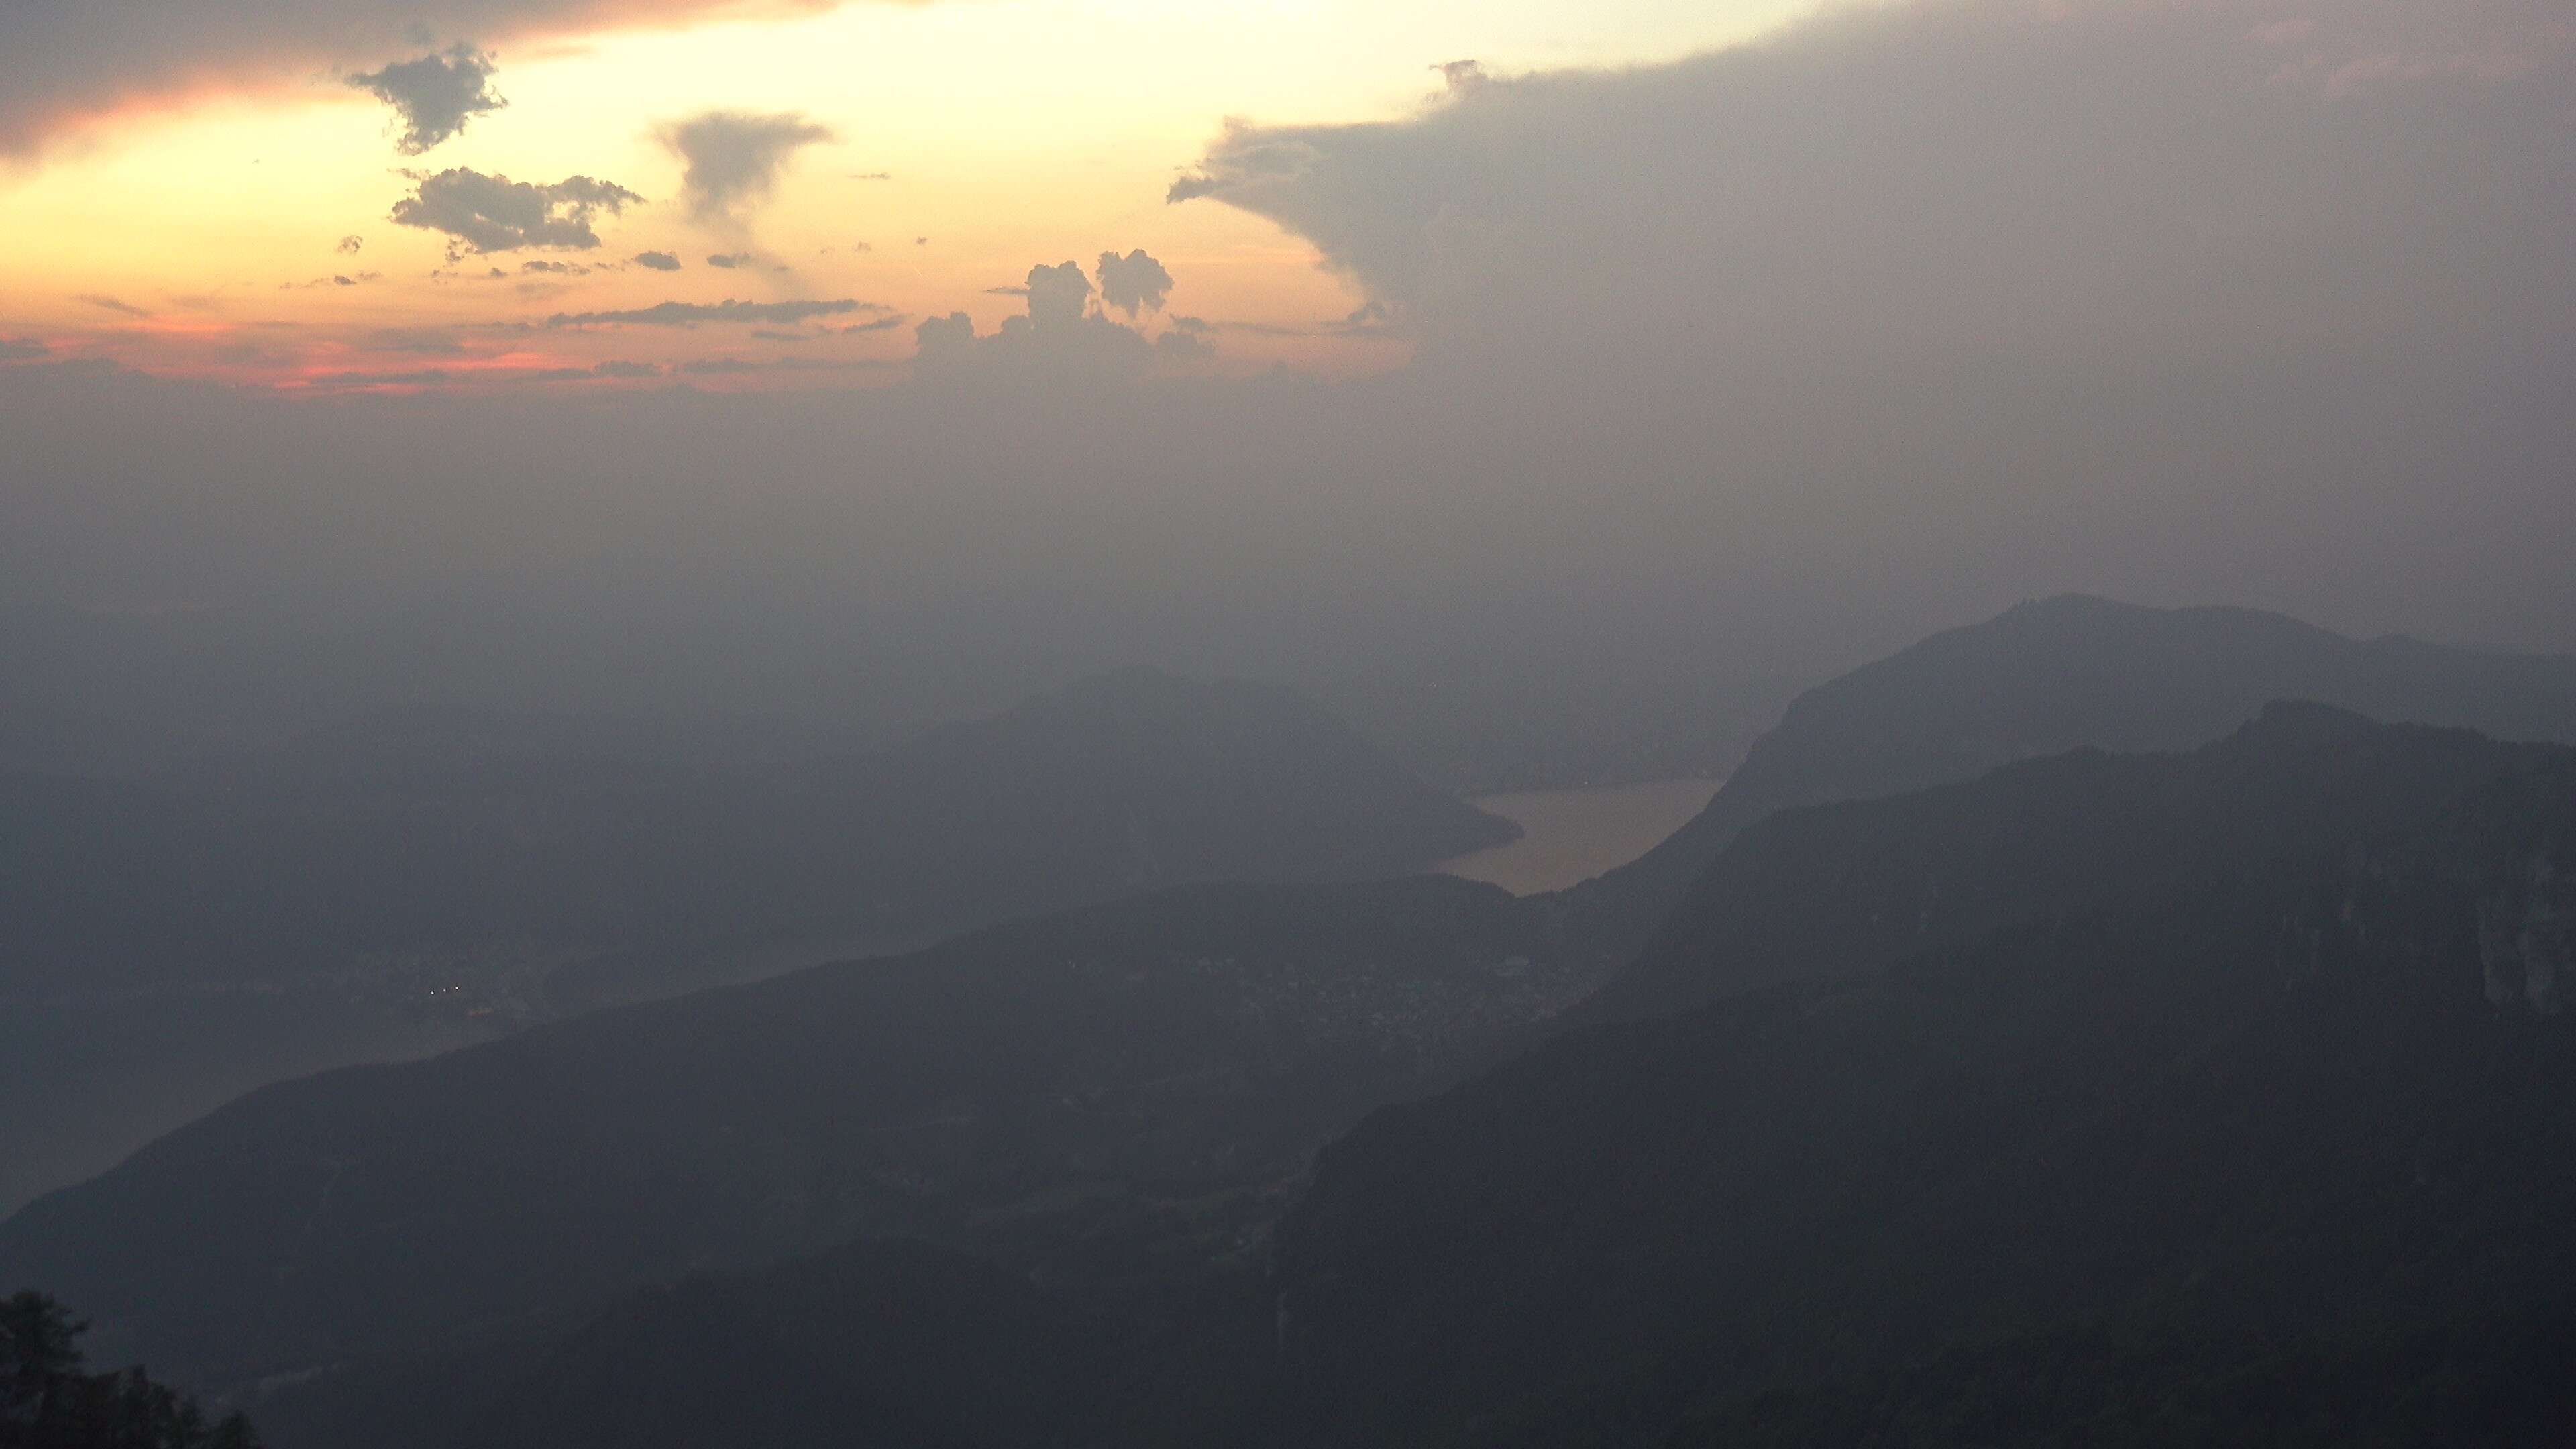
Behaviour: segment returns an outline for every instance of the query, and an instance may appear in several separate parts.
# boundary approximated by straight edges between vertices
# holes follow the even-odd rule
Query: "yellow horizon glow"
[[[964,310],[987,330],[1019,304],[988,289],[1020,282],[1031,265],[1144,247],[1177,278],[1169,312],[1286,328],[1346,314],[1363,299],[1298,240],[1228,207],[1163,204],[1162,191],[1232,115],[1280,125],[1366,121],[1408,115],[1437,91],[1436,64],[1472,56],[1498,72],[1654,62],[1743,40],[1801,13],[1805,0],[1607,0],[1576,12],[1537,0],[1363,4],[1360,0],[1261,0],[1223,7],[1171,0],[948,0],[923,6],[852,5],[803,18],[609,34],[503,52],[498,86],[512,103],[423,158],[396,155],[388,111],[325,75],[294,92],[211,100],[110,124],[0,185],[0,331],[153,370],[289,385],[322,369],[369,371],[433,361],[368,339],[394,329],[497,326],[553,312],[740,298],[855,297],[916,317]],[[462,167],[543,184],[581,173],[623,184],[654,203],[599,222],[601,249],[466,258],[467,272],[534,259],[611,263],[650,249],[679,253],[684,272],[604,271],[581,279],[439,280],[446,239],[386,220],[411,183],[400,173]],[[693,224],[678,205],[680,166],[654,136],[659,124],[714,108],[802,112],[839,136],[799,154],[773,200],[739,229]],[[455,370],[513,354],[574,365],[637,355],[659,361],[747,354],[743,336],[707,330],[501,335],[477,341]],[[1341,339],[1229,334],[1228,362],[1335,369],[1384,365],[1389,347]],[[797,346],[837,358],[906,358],[912,346],[908,328]],[[703,257],[740,249],[790,270],[718,271]],[[112,298],[148,316],[119,313],[82,297]],[[354,257],[335,250],[352,233],[366,239]]]

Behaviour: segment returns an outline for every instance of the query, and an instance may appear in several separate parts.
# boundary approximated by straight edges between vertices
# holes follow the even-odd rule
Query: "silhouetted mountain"
[[[864,1242],[740,1275],[701,1275],[627,1296],[563,1336],[329,1373],[264,1404],[262,1418],[277,1446],[364,1446],[368,1449],[651,1449],[744,1444],[780,1449],[874,1443],[1007,1449],[1187,1442],[1188,1432],[1220,1418],[1211,1395],[1258,1378],[1273,1349],[1267,1294],[1258,1267],[1247,1262],[1206,1276],[1214,1286],[1154,1312],[1097,1291],[918,1242]]]
[[[1796,812],[1736,841],[1643,971],[1657,1001],[1782,981],[1690,1012],[1578,1031],[1435,1099],[1382,1111],[1320,1157],[1312,1190],[1277,1235],[1291,1443],[1653,1444],[1686,1416],[1705,1416],[1689,1443],[1858,1443],[2324,1442],[2337,1425],[2378,1443],[2481,1443],[2497,1424],[2576,1430],[2576,1387],[2514,1383],[2492,1420],[2469,1384],[2576,1350],[2560,1288],[2576,1265],[2576,1041],[2561,1013],[2576,915],[2576,753],[2285,705],[2223,742],[2184,756],[2052,757],[1918,795]],[[2438,1336],[2511,1347],[2465,1382]],[[2337,1387],[2376,1372],[2412,1375],[2354,1397]]]
[[[0,1281],[50,1283],[92,1305],[104,1341],[204,1387],[570,1322],[624,1290],[705,1266],[757,1264],[866,1235],[923,1235],[1066,1267],[1073,1244],[1146,1221],[1188,1261],[1246,1253],[1315,1147],[1380,1102],[1422,1089],[1504,1031],[1559,1007],[1585,985],[1528,958],[1531,912],[1500,889],[1427,877],[1336,887],[1205,886],[1000,928],[902,959],[817,969],[758,985],[597,1014],[417,1064],[353,1069],[267,1088],[146,1149],[97,1181],[40,1200],[0,1226]]]
[[[694,770],[569,749],[540,722],[417,710],[331,731],[288,748],[137,782],[0,777],[0,984],[28,989],[425,971],[482,1000],[522,992],[557,965],[712,940],[903,938],[1190,880],[1355,879],[1396,875],[1509,836],[1511,828],[1421,784],[1331,718],[1282,690],[1123,671],[1038,699],[995,719],[946,727],[899,749],[762,770]]]
[[[2315,700],[2382,720],[2468,727],[2500,739],[2576,742],[2576,658],[2492,654],[2391,637],[2362,642],[2275,614],[2236,608],[2157,609],[2071,594],[2019,606],[1985,623],[1949,630],[1807,692],[1753,746],[1702,815],[1644,858],[1564,895],[1570,930],[1620,957],[1636,949],[1737,833],[1785,807],[1878,797],[1969,778],[2011,761],[2088,746],[2122,752],[2185,749],[2219,738],[2279,698]]]

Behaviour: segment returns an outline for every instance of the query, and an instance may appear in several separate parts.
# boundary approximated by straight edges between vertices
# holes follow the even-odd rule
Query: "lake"
[[[1635,859],[1675,832],[1705,806],[1722,781],[1714,779],[1674,779],[1619,786],[1488,795],[1471,800],[1478,807],[1522,826],[1521,839],[1442,863],[1436,869],[1443,873],[1498,885],[1521,895],[1565,888]]]

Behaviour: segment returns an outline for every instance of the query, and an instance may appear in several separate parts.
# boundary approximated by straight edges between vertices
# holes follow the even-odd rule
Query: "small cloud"
[[[1453,95],[1470,91],[1488,82],[1489,77],[1477,59],[1463,59],[1434,65],[1430,68],[1442,74],[1446,88]]]
[[[914,243],[917,246],[926,246],[931,239],[927,236],[915,236]]]
[[[652,270],[670,272],[682,269],[683,264],[677,255],[663,251],[646,251],[636,254],[631,260],[635,264]]]
[[[51,356],[51,349],[46,343],[32,338],[13,339],[0,337],[0,363],[13,363],[39,359]]]
[[[368,271],[355,274],[336,274],[314,278],[302,283],[281,283],[278,290],[289,291],[339,288],[353,288],[374,283],[383,279],[383,273]]]
[[[548,260],[532,260],[521,264],[522,274],[539,274],[573,276],[588,276],[594,269],[588,265]]]
[[[885,171],[873,171],[875,172],[850,173],[848,179],[866,182],[890,182],[893,178],[892,173]]]
[[[791,159],[803,147],[837,139],[834,132],[797,113],[764,115],[726,111],[712,111],[662,128],[658,139],[684,162],[683,189],[692,215],[702,221],[733,220],[741,210],[768,199]]]
[[[798,300],[766,303],[730,300],[713,304],[666,302],[647,308],[554,315],[545,322],[550,327],[621,325],[692,327],[707,323],[793,324],[824,316],[889,311],[881,304],[850,299],[828,300]]]
[[[1395,318],[1391,309],[1383,301],[1371,300],[1348,314],[1337,323],[1329,324],[1324,330],[1329,333],[1347,336],[1384,336],[1393,334]]]
[[[121,315],[139,318],[146,318],[152,315],[148,310],[133,305],[113,296],[101,294],[80,294],[74,299],[92,307]]]
[[[469,44],[459,44],[448,50],[388,66],[379,71],[351,76],[347,84],[373,95],[393,108],[406,126],[396,148],[406,155],[422,154],[461,132],[473,117],[497,111],[508,103],[488,85],[497,68],[494,57]]]
[[[751,266],[755,260],[754,255],[747,253],[710,254],[705,260],[708,266],[723,269],[734,269]]]
[[[1142,249],[1136,249],[1124,257],[1105,251],[1100,256],[1097,270],[1101,298],[1105,306],[1127,313],[1132,319],[1144,312],[1160,311],[1175,283],[1168,270]]]
[[[354,255],[360,252],[364,245],[364,237],[353,234],[345,236],[337,243],[336,250],[342,254]]]
[[[973,321],[966,312],[958,311],[943,317],[926,318],[915,327],[917,361],[927,365],[936,366],[961,362],[972,358],[977,342]]]
[[[872,252],[874,248],[872,242],[862,240],[853,242],[849,249],[854,252]]]
[[[1139,331],[1116,321],[1092,303],[1094,285],[1077,262],[1032,266],[1020,291],[1026,298],[1026,313],[1004,319],[996,333],[979,337],[963,312],[928,320],[916,327],[916,362],[925,376],[948,374],[965,365],[1108,373],[1137,372],[1154,360],[1156,346]],[[1133,291],[1133,268],[1117,273]],[[1172,355],[1189,350],[1187,341],[1173,344]]]
[[[907,322],[906,314],[890,313],[873,319],[837,329],[843,335],[863,334],[899,328]]]
[[[601,244],[593,224],[599,212],[618,214],[643,198],[620,186],[578,175],[547,186],[515,182],[504,176],[457,168],[418,179],[415,194],[398,203],[389,218],[399,225],[444,233],[451,238],[450,261],[467,254],[529,249],[593,249]]]
[[[619,379],[637,379],[656,378],[664,375],[664,369],[658,364],[642,362],[613,360],[600,363],[593,370],[595,375],[606,378]]]
[[[813,340],[814,334],[792,330],[771,328],[755,328],[750,335],[757,339],[788,342],[804,342]]]
[[[1082,316],[1094,289],[1091,282],[1077,263],[1068,261],[1052,266],[1041,264],[1031,268],[1025,289],[1030,320],[1041,326],[1077,320]]]

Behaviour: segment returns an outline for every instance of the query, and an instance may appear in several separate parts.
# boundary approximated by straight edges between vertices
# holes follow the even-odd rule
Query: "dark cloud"
[[[113,296],[101,294],[81,294],[74,299],[91,307],[125,316],[137,318],[149,318],[152,314],[146,309],[135,306]]]
[[[1171,183],[1165,196],[1168,204],[1215,196],[1240,204],[1242,198],[1259,192],[1266,184],[1291,183],[1312,173],[1320,154],[1308,131],[1263,128],[1241,120],[1230,120],[1194,174],[1185,174]],[[1315,128],[1312,135],[1330,136],[1336,133],[1329,128]]]
[[[364,237],[353,234],[345,236],[337,243],[336,250],[343,254],[355,254],[361,251],[364,245]]]
[[[0,363],[20,362],[44,358],[51,355],[51,348],[42,341],[30,338],[15,339],[0,337]]]
[[[693,215],[702,220],[737,220],[741,211],[768,199],[795,153],[804,147],[836,139],[833,132],[797,113],[763,114],[713,110],[662,128],[659,139],[684,162],[683,193]]]
[[[523,262],[520,269],[523,274],[539,274],[577,277],[590,275],[595,269],[584,264],[539,259]]]
[[[901,327],[909,320],[905,314],[889,313],[883,316],[837,329],[842,335],[863,334],[889,330]]]
[[[1394,310],[1382,301],[1372,300],[1362,304],[1337,322],[1327,325],[1326,331],[1336,335],[1360,337],[1379,337],[1400,335]]]
[[[677,255],[663,251],[646,251],[637,254],[631,259],[634,264],[653,270],[669,272],[682,269],[683,264]]]
[[[886,310],[880,304],[852,299],[757,302],[729,300],[720,303],[704,304],[667,301],[648,308],[553,315],[545,324],[550,327],[611,326],[625,325],[691,327],[709,323],[792,324],[820,317]]]
[[[1067,261],[1051,266],[1042,264],[1032,267],[1026,282],[1029,320],[1041,328],[1079,322],[1095,289],[1077,262]]]
[[[2129,0],[2052,7],[1971,0],[1867,7],[1798,24],[1755,45],[1640,69],[1482,78],[1401,122],[1326,126],[1229,125],[1172,197],[1210,196],[1283,225],[1397,315],[1354,319],[1353,326],[1403,325],[1458,360],[1573,346],[1679,376],[1711,361],[1778,366],[1786,352],[1845,364],[1961,352],[2184,359],[2346,345],[2363,335],[2435,337],[2576,308],[2576,148],[2565,144],[2576,40],[2535,0],[2410,7],[2337,0],[2179,5]]]
[[[659,26],[741,14],[744,0],[308,0],[7,0],[0,4],[0,156],[28,154],[46,139],[138,99],[182,94],[272,90],[315,74],[347,73],[455,36],[476,36],[489,44],[580,36],[617,26]],[[830,0],[775,0],[772,9],[816,9]]]
[[[756,259],[751,253],[711,254],[704,259],[708,266],[723,269],[735,269],[752,265]]]
[[[355,274],[336,274],[315,278],[302,283],[280,283],[280,290],[305,290],[339,288],[353,288],[371,284],[383,280],[383,273],[368,271]]]
[[[1111,251],[1103,251],[1098,262],[1099,291],[1104,305],[1133,317],[1162,309],[1175,282],[1168,271],[1155,259],[1139,248],[1122,257]]]
[[[467,43],[348,78],[348,85],[376,96],[394,109],[405,125],[396,147],[406,155],[422,154],[461,132],[473,117],[497,111],[508,104],[489,84],[497,69],[494,57]]]
[[[968,364],[1061,374],[1130,374],[1141,370],[1154,358],[1154,346],[1138,331],[1113,321],[1091,305],[1095,287],[1077,262],[1033,265],[1022,288],[993,290],[1014,292],[1026,298],[1026,313],[1006,319],[994,334],[978,337],[964,312],[926,320],[916,328],[916,364],[927,374],[952,373]]]
[[[515,182],[506,177],[456,167],[418,180],[415,194],[398,203],[389,218],[399,225],[444,233],[451,238],[450,257],[534,248],[587,250],[602,244],[593,224],[600,211],[617,214],[643,198],[620,186],[579,175],[547,186]]]
[[[664,375],[664,370],[659,364],[631,361],[612,360],[600,363],[593,370],[598,376],[615,379],[636,379],[655,378]]]

